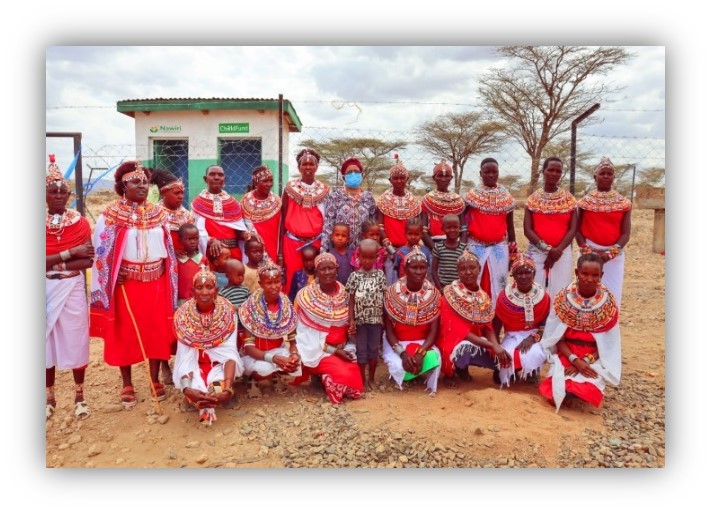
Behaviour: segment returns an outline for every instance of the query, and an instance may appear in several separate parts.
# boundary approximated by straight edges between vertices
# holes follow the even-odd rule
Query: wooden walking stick
[[[141,335],[136,322],[123,284],[120,285],[123,296],[125,302],[135,330],[143,358],[152,392],[152,396],[156,403],[158,412],[161,416],[163,413],[160,401],[158,401],[157,394],[150,372],[150,368],[149,364],[142,341]]]

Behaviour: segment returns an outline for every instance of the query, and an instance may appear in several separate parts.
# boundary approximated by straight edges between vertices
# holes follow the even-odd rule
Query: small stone
[[[115,462],[116,465],[120,465],[124,463],[125,461],[125,459],[121,458],[117,458]]]
[[[162,424],[163,425],[167,423],[169,419],[169,416],[167,415],[162,415],[157,418],[158,423]]]
[[[92,457],[100,454],[102,450],[95,445],[93,445],[89,448],[88,455],[90,457]]]
[[[120,412],[124,410],[123,406],[119,404],[106,404],[100,408],[101,411],[105,413],[113,413]]]
[[[187,443],[186,443],[185,447],[188,448],[195,448],[199,447],[200,443],[199,441],[191,441]]]
[[[400,455],[402,456],[399,456],[399,461],[402,463],[408,463],[409,461],[408,457],[404,455]]]
[[[208,456],[205,454],[200,454],[195,460],[196,463],[201,464],[205,463],[208,459]]]
[[[66,441],[70,444],[76,444],[82,441],[82,436],[79,434],[74,434]]]
[[[488,428],[489,431],[494,432],[498,432],[499,430],[499,429],[498,425],[494,424],[495,425],[490,425]]]
[[[255,412],[255,415],[262,417],[266,417],[266,415],[265,411],[261,409],[257,409]]]
[[[70,447],[70,445],[66,443],[63,443],[58,446],[58,450],[64,450]]]
[[[481,428],[477,427],[474,432],[475,435],[483,435],[484,433]]]
[[[609,441],[608,441],[611,446],[620,446],[622,442],[621,439],[617,438],[610,438]]]

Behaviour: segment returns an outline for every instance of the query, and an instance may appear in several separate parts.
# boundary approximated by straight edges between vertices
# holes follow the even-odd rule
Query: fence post
[[[576,164],[577,142],[577,125],[588,117],[600,107],[600,103],[596,103],[573,121],[571,128],[571,146],[570,181],[570,186],[569,186],[571,194],[575,195],[575,180]]]
[[[282,177],[283,171],[283,94],[280,93],[278,99],[278,114],[279,118],[278,123],[278,128],[279,132],[278,137],[278,190],[279,196],[281,196],[283,187],[283,181]]]

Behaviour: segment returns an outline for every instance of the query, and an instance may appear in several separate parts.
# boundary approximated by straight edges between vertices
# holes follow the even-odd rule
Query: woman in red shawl
[[[430,250],[434,250],[434,243],[438,241],[444,241],[446,237],[442,225],[442,217],[451,214],[459,217],[461,227],[465,227],[464,217],[465,203],[459,194],[448,191],[453,175],[452,167],[443,160],[433,168],[433,179],[437,188],[427,193],[422,199],[421,206],[421,215],[423,223],[423,241]]]
[[[107,364],[120,367],[123,386],[120,396],[123,406],[129,409],[137,403],[131,375],[131,366],[149,358],[153,395],[160,401],[166,398],[165,388],[158,378],[160,361],[170,359],[170,345],[174,340],[173,313],[177,305],[177,264],[168,225],[168,219],[164,209],[146,200],[149,186],[148,177],[139,161],[127,161],[120,165],[115,172],[115,191],[121,197],[109,204],[97,221],[94,233],[96,257],[92,270],[90,335],[104,339],[104,359]]]
[[[296,271],[303,269],[303,265],[300,250],[309,245],[319,249],[321,245],[321,235],[324,224],[324,204],[329,193],[329,186],[315,179],[316,174],[320,160],[320,156],[314,149],[304,148],[296,156],[301,177],[287,182],[282,195],[282,204],[279,240],[281,244],[278,253],[278,263],[286,268],[286,280],[283,291],[289,293],[293,276]]]
[[[50,163],[46,180],[46,342],[46,418],[50,419],[56,408],[56,403],[54,391],[56,368],[72,369],[75,386],[75,403],[74,416],[80,421],[90,416],[90,410],[84,399],[83,388],[85,372],[89,359],[89,318],[86,300],[85,279],[81,271],[91,267],[94,251],[91,241],[91,230],[88,221],[76,211],[65,208],[70,196],[69,183],[65,181],[54,159],[54,155],[50,155]]]
[[[458,260],[457,267],[459,278],[444,288],[442,296],[439,338],[437,343],[442,352],[443,368],[446,383],[450,388],[456,385],[454,375],[467,382],[472,380],[467,368],[472,365],[495,370],[499,367],[506,367],[510,365],[511,357],[498,343],[491,324],[494,317],[494,307],[487,293],[478,286],[477,280],[481,268],[478,260],[474,254],[465,250]]]
[[[273,185],[273,177],[270,168],[266,166],[257,166],[252,173],[252,183],[249,190],[243,197],[241,201],[242,212],[246,220],[250,221],[264,245],[264,250],[271,260],[276,262],[277,258],[278,244],[282,202],[280,197],[271,192]]]
[[[495,370],[495,381],[508,386],[511,377],[524,379],[539,372],[546,360],[547,354],[540,344],[541,336],[550,308],[550,298],[543,286],[534,282],[535,264],[526,254],[519,254],[512,264],[511,274],[514,280],[514,284],[509,284],[500,293],[496,303],[495,312],[494,328],[497,335],[503,325],[505,335],[501,345],[513,358],[513,366],[501,368],[498,373]]]

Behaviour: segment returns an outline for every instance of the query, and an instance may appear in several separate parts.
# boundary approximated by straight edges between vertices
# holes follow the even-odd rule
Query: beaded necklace
[[[63,235],[65,227],[72,225],[79,221],[80,215],[77,211],[70,209],[66,209],[61,215],[57,213],[51,214],[47,211],[46,216],[46,234],[56,238],[57,242],[61,242],[61,236]]]
[[[470,189],[466,196],[466,203],[471,207],[484,213],[491,214],[498,214],[507,213],[513,211],[515,207],[515,200],[511,194],[501,185],[490,187],[481,184],[471,189]]]
[[[534,307],[545,298],[545,289],[535,282],[531,289],[527,293],[523,293],[518,290],[517,285],[514,283],[506,286],[504,290],[506,300],[514,306],[523,309],[526,328],[532,328],[534,321]]]
[[[453,192],[442,192],[435,190],[427,193],[422,200],[422,207],[427,211],[434,215],[441,217],[448,214],[460,215],[465,207],[465,202],[459,195]]]
[[[394,194],[391,187],[381,195],[377,202],[377,207],[384,215],[399,220],[406,220],[418,216],[421,211],[421,206],[413,194],[409,190],[405,189],[403,196],[398,196]]]
[[[528,197],[526,205],[531,212],[537,212],[545,214],[560,214],[570,212],[576,208],[576,200],[570,192],[561,188],[557,188],[555,192],[546,192],[542,187]]]
[[[305,312],[309,318],[322,325],[329,326],[334,325],[339,326],[345,324],[348,320],[348,303],[347,292],[342,284],[335,282],[335,290],[334,294],[329,294],[322,291],[318,282],[315,280],[298,292],[297,299],[300,310]]]
[[[176,210],[172,210],[165,206],[162,199],[158,204],[165,210],[167,217],[170,231],[177,231],[182,224],[189,223],[195,223],[195,218],[191,212],[181,205]]]
[[[241,325],[254,336],[267,339],[277,339],[282,338],[295,330],[296,324],[296,313],[288,297],[283,293],[279,293],[278,308],[276,314],[270,311],[264,297],[264,292],[260,289],[251,295],[239,308],[239,317]]]
[[[316,206],[324,200],[330,191],[329,186],[317,180],[310,184],[303,183],[301,177],[287,182],[287,184],[284,190],[289,197],[299,205],[305,208],[311,208]]]
[[[561,320],[572,329],[588,332],[599,332],[607,330],[609,325],[613,323],[618,317],[618,309],[614,297],[604,285],[600,284],[592,297],[585,298],[579,294],[577,280],[556,294],[554,302],[555,312]]]
[[[175,312],[175,325],[177,337],[181,343],[196,349],[207,349],[214,348],[225,342],[235,329],[235,321],[234,312],[231,302],[218,295],[215,299],[215,306],[212,312],[203,313],[198,310],[195,300],[191,298]]]
[[[165,224],[167,220],[167,215],[164,209],[158,205],[147,201],[140,203],[132,202],[123,198],[113,202],[106,207],[104,214],[107,224],[114,224],[130,228],[149,229]]]
[[[584,196],[577,204],[581,209],[593,212],[614,212],[621,211],[626,212],[631,210],[632,206],[629,199],[621,195],[618,191],[612,190],[604,192],[593,190]]]
[[[449,285],[444,287],[443,294],[448,304],[462,317],[468,321],[474,323],[488,323],[494,318],[495,312],[494,306],[488,294],[481,289],[474,291],[469,290],[458,278]]]
[[[391,318],[400,323],[413,326],[415,325],[428,324],[439,316],[440,293],[429,281],[425,279],[419,291],[409,291],[406,286],[406,276],[387,288],[384,300],[385,310]]]
[[[244,216],[255,223],[262,222],[270,219],[278,213],[282,206],[281,198],[270,191],[266,199],[261,199],[257,198],[254,191],[250,191],[243,196],[241,203]]]
[[[206,188],[193,200],[191,207],[193,211],[203,217],[219,221],[228,221],[226,222],[238,221],[242,219],[242,210],[239,202],[223,190],[217,194],[210,193]]]

